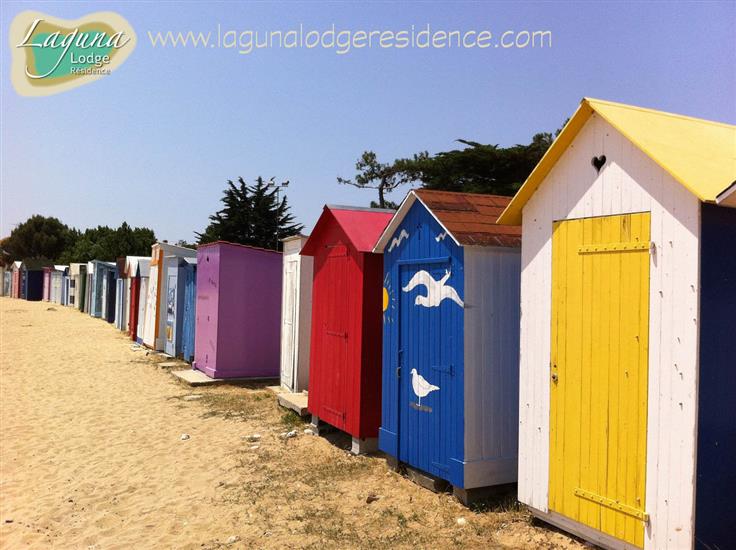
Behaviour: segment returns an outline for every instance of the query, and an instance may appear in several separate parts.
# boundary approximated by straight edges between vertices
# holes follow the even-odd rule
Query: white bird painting
[[[419,285],[424,285],[427,289],[427,296],[420,295],[416,297],[415,302],[416,305],[430,308],[439,306],[444,299],[450,299],[461,307],[464,307],[464,303],[454,288],[446,283],[452,273],[448,269],[442,279],[436,280],[425,270],[420,270],[414,275],[406,286],[402,288],[403,292],[409,292]]]
[[[445,231],[440,233],[435,237],[436,242],[439,242],[445,239],[447,235],[447,232]]]
[[[417,372],[416,368],[412,368],[410,372],[412,377],[412,387],[414,392],[418,399],[417,405],[421,407],[421,398],[425,397],[434,391],[441,390],[438,386],[431,384],[426,380]]]
[[[402,228],[398,236],[393,238],[388,250],[390,253],[393,249],[401,244],[403,240],[408,238],[409,236],[408,232]]]

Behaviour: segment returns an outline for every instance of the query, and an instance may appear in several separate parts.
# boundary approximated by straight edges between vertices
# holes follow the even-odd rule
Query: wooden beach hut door
[[[166,295],[165,326],[165,353],[174,357],[177,355],[176,342],[177,336],[176,331],[177,329],[176,324],[178,312],[178,291],[177,287],[178,281],[178,266],[170,266],[167,273]]]
[[[345,429],[347,422],[347,400],[360,399],[347,385],[351,374],[347,370],[354,369],[352,376],[360,376],[360,363],[352,364],[348,356],[349,339],[348,326],[350,309],[349,303],[355,291],[351,291],[349,282],[351,275],[349,254],[346,245],[336,245],[331,248],[325,263],[326,279],[330,283],[325,286],[325,309],[327,313],[324,325],[323,343],[326,366],[323,370],[325,378],[323,403],[319,416],[338,429]]]
[[[452,300],[432,295],[440,289],[429,283],[429,276],[435,281],[440,281],[449,273],[450,263],[445,261],[433,263],[412,263],[400,265],[399,334],[399,357],[400,379],[399,402],[399,460],[409,463],[424,471],[445,479],[449,477],[449,456],[448,431],[451,427],[448,417],[455,373],[450,360],[450,350],[446,340],[453,330],[446,325],[452,320],[451,309],[460,307]]]
[[[285,268],[284,291],[283,334],[283,345],[281,361],[281,383],[292,391],[294,390],[297,364],[296,352],[297,348],[297,319],[296,295],[299,282],[298,258],[294,260],[287,260]]]
[[[640,213],[555,222],[552,243],[552,288],[550,446],[549,510],[639,547],[643,547],[645,522],[645,482],[648,381],[649,288],[650,252],[650,213]]]

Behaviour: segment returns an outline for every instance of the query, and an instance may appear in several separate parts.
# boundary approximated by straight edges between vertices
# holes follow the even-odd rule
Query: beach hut
[[[11,268],[5,268],[3,272],[3,296],[12,296],[11,292],[12,286],[12,278],[13,274],[12,269],[12,265]]]
[[[68,305],[75,307],[81,311],[84,307],[84,303],[86,284],[86,263],[71,263],[69,267],[69,292]]]
[[[127,331],[133,341],[136,341],[138,331],[141,291],[141,282],[142,278],[148,278],[150,266],[150,257],[132,256],[126,257],[124,269],[126,279],[127,309],[128,311],[126,315],[127,323]]]
[[[128,310],[127,306],[128,294],[128,281],[125,269],[126,263],[126,257],[121,257],[116,260],[115,296],[114,315],[114,324],[117,329],[121,331],[127,331],[127,314]]]
[[[150,270],[151,258],[138,261],[138,274],[140,279],[139,283],[137,324],[135,333],[130,337],[140,344],[143,344],[143,336],[145,313],[147,308],[148,290],[148,285],[150,278]]]
[[[67,266],[64,272],[62,280],[62,293],[61,304],[65,306],[69,306],[70,294],[70,268]]]
[[[45,274],[52,265],[49,261],[41,259],[25,259],[21,265],[21,298],[31,301],[41,301],[44,296],[44,288]]]
[[[96,307],[95,278],[95,261],[91,261],[87,263],[87,288],[86,307],[85,312],[94,317],[94,311]]]
[[[283,246],[281,337],[281,354],[280,381],[282,388],[292,392],[301,392],[308,389],[309,359],[311,328],[313,258],[309,256],[301,256],[300,251],[309,236],[297,235],[282,240]]]
[[[736,179],[736,126],[598,100],[585,99],[499,219],[500,223],[522,225],[519,498],[536,516],[602,546],[612,548],[725,548],[733,546],[736,437],[736,368],[736,324],[733,316],[736,309],[736,211],[732,185]]]
[[[184,329],[184,317],[187,310],[185,303],[188,275],[196,269],[196,258],[184,258],[176,256],[166,257],[167,272],[165,279],[166,306],[165,313],[165,337],[164,352],[174,357],[182,356]],[[191,306],[188,311],[191,312]]]
[[[98,260],[93,260],[88,264],[88,269],[91,273],[91,280],[89,296],[90,300],[89,312],[91,316],[108,320],[110,317],[110,310],[114,314],[114,282],[116,263]],[[110,305],[110,298],[112,294],[113,301]]]
[[[194,360],[196,321],[196,296],[197,274],[197,266],[196,259],[187,259],[187,264],[184,273],[184,308],[182,324],[182,358],[190,363]]]
[[[64,277],[69,266],[61,265],[55,265],[51,267],[50,274],[49,297],[49,301],[61,305],[62,303],[63,295]]]
[[[517,469],[518,421],[519,290],[520,284],[521,228],[497,225],[496,220],[511,199],[499,196],[422,190],[410,191],[373,249],[383,255],[383,333],[382,416],[378,447],[398,461],[431,476],[450,482],[457,497],[465,503],[488,494],[486,487],[516,482]]]
[[[313,256],[312,322],[311,333],[308,408],[317,429],[322,421],[351,435],[353,439],[353,453],[375,451],[381,414],[381,346],[382,256],[371,251],[393,215],[393,211],[327,205],[324,209],[311,235],[302,249],[301,255]]]
[[[11,267],[11,297],[16,298],[21,298],[22,261],[14,261]]]
[[[98,276],[102,278],[102,318],[109,323],[114,323],[115,319],[115,312],[117,289],[117,262],[105,262],[98,265],[97,270]]]
[[[225,242],[215,242],[198,246],[197,255],[197,292],[194,367],[212,378],[277,378],[279,374],[279,337],[281,290],[281,252]]]
[[[153,244],[150,268],[150,275],[147,287],[147,292],[144,316],[144,325],[142,333],[142,342],[150,348],[163,351],[165,346],[166,300],[165,283],[164,278],[167,272],[168,264],[174,262],[179,258],[194,258],[198,254],[196,250],[161,242]]]
[[[8,294],[5,283],[6,277],[5,277],[7,270],[6,272],[6,267],[4,265],[0,265],[0,296],[7,296]]]
[[[50,301],[51,291],[51,272],[53,268],[51,266],[47,266],[43,268],[43,286],[42,301]]]

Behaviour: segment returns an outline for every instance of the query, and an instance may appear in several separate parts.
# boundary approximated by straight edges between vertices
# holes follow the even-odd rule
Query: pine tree
[[[204,231],[197,234],[199,244],[220,240],[277,250],[281,250],[280,239],[300,233],[304,226],[295,222],[293,216],[289,211],[286,197],[279,198],[278,189],[272,177],[267,183],[261,176],[256,179],[255,185],[249,187],[241,176],[236,184],[229,179],[222,198],[223,209],[210,216],[210,223]]]

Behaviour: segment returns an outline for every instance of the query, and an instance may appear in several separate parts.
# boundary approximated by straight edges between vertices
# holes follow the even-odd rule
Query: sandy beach
[[[378,546],[414,548],[583,548],[582,544],[532,519],[511,497],[468,510],[447,494],[433,494],[387,468],[383,456],[355,457],[346,452],[341,439],[306,435],[301,420],[277,406],[274,394],[259,385],[190,388],[175,381],[168,369],[156,365],[166,359],[137,348],[113,326],[63,306],[0,298],[0,548],[82,548],[86,549],[143,548],[374,548]],[[298,436],[286,439],[280,435],[294,428]]]

